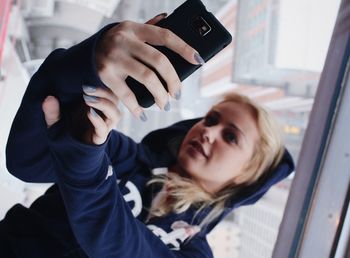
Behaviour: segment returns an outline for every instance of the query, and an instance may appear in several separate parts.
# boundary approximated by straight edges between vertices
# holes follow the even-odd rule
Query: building
[[[291,180],[286,180],[271,188],[269,191],[259,202],[251,206],[243,206],[236,210],[221,223],[217,225],[214,229],[208,236],[208,241],[216,258],[271,258],[277,236],[282,218],[284,209],[288,196]]]
[[[210,246],[211,246],[214,256],[218,258],[237,258],[239,257],[241,242],[241,231],[238,225],[233,222],[234,221],[226,220],[216,226],[213,231],[209,234],[207,238]]]
[[[252,206],[246,207],[242,207],[236,211],[235,221],[240,229],[240,254],[236,258],[271,258],[277,236],[282,218],[289,191],[289,181],[283,182],[276,186],[270,189],[268,193],[258,202]]]

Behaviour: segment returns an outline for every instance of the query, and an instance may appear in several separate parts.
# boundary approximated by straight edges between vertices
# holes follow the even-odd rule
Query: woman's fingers
[[[117,123],[119,120],[119,118],[114,116],[120,116],[121,118],[121,113],[119,109],[118,110],[119,99],[117,95],[110,89],[105,87],[97,87],[86,85],[84,85],[83,88],[84,94],[83,96],[85,101],[88,105],[93,106],[104,112],[106,111],[105,116],[110,119],[116,118],[114,123]],[[125,106],[130,106],[128,102],[126,100]],[[135,106],[139,106],[138,105],[136,100]],[[139,116],[138,112],[136,116]],[[143,112],[143,110],[140,111]]]
[[[96,96],[83,95],[84,100],[87,105],[101,111],[104,115],[106,117],[104,121],[107,127],[108,132],[109,131],[116,127],[121,117],[121,114],[118,108],[114,105],[115,104],[107,99],[95,97]]]
[[[87,115],[88,117],[95,129],[94,128],[94,133],[91,135],[92,139],[88,139],[88,143],[89,142],[91,141],[92,143],[97,145],[102,144],[106,141],[108,134],[111,131],[107,129],[109,128],[108,127],[105,122],[97,113],[93,108],[90,108],[88,113]]]
[[[154,71],[146,65],[134,58],[131,58],[127,56],[122,56],[120,61],[123,65],[120,68],[121,71],[129,72],[129,75],[141,83],[145,85],[145,86],[151,93],[154,97],[156,103],[160,109],[165,109],[168,102],[168,94],[160,80]]]
[[[131,41],[129,45],[130,50],[136,58],[142,61],[142,62],[155,69],[164,80],[169,92],[172,97],[178,99],[179,93],[181,90],[181,82],[174,68],[167,57],[164,54],[153,47],[143,43],[136,41]],[[153,71],[146,66],[142,64],[143,68],[139,68],[140,71],[134,71],[138,77],[142,76],[143,72],[152,72],[151,80],[154,76],[157,82],[161,83],[158,78]],[[145,85],[150,91],[154,97],[159,91],[159,85],[153,83],[155,82],[151,82]],[[165,98],[166,91],[164,90],[163,94]],[[132,75],[136,80],[140,80]],[[151,89],[152,86],[155,89]],[[135,66],[135,70],[137,69]]]
[[[134,94],[128,86],[125,81],[125,79],[122,79],[112,71],[110,71],[111,67],[107,67],[109,68],[100,72],[100,75],[104,77],[104,83],[107,85],[111,85],[110,88],[112,91],[118,98],[135,117],[141,119],[142,121],[146,121],[147,119],[142,107],[138,104],[137,100]]]
[[[103,81],[118,97],[136,117],[139,117],[141,109],[134,94],[124,81],[129,75],[146,86],[153,96],[158,106],[162,109],[168,110],[168,94],[160,80],[154,71],[149,67],[140,61],[137,56],[142,56],[142,51],[147,51],[149,52],[152,47],[138,40],[135,40],[135,37],[127,33],[121,33],[114,39],[117,43],[119,48],[109,55],[110,60],[104,68],[105,69],[100,70],[99,74]],[[170,62],[162,64],[168,72],[164,78],[169,78],[178,77]],[[179,90],[179,85],[177,84],[174,90],[174,86],[170,87],[174,92]],[[169,77],[169,73],[173,73],[173,75]],[[153,48],[155,52],[161,53]],[[148,56],[152,56],[149,53]]]
[[[52,96],[47,96],[42,104],[42,108],[44,113],[45,120],[48,128],[52,126],[55,123],[59,121],[60,117],[60,109],[59,102],[56,98]]]
[[[160,46],[164,46],[172,50],[177,53],[190,63],[195,64],[203,64],[204,62],[203,58],[199,54],[198,52],[183,40],[171,31],[165,28],[159,27],[154,25],[144,24],[137,24],[134,27],[134,31],[136,35],[140,38],[140,40],[148,43],[152,45]]]
[[[162,13],[160,14],[159,14],[154,17],[145,23],[145,24],[149,24],[153,25],[155,24],[166,17],[167,15],[167,13]]]
[[[170,95],[178,100],[181,95],[181,83],[174,68],[166,56],[156,49],[150,46],[151,45],[167,47],[177,53],[190,63],[195,64],[203,64],[204,62],[196,50],[168,29],[153,25],[164,17],[163,15],[158,15],[145,24],[141,24],[129,21],[123,22],[107,31],[99,42],[96,51],[96,63],[98,72],[101,79],[127,108],[134,116],[145,120],[147,119],[134,94],[124,80],[129,76],[144,84],[154,97],[157,104],[161,109],[169,110],[168,98],[169,96],[160,80],[159,75],[165,82]]]
[[[83,85],[83,90],[86,95],[97,96],[95,97],[103,98],[107,99],[115,104],[115,106],[118,106],[119,100],[117,96],[108,88],[104,87],[97,87],[89,85]]]
[[[122,115],[120,111],[117,107],[114,102],[110,101],[109,99],[96,97],[95,96],[83,95],[85,101],[88,106],[90,106],[90,109],[87,115],[89,119],[94,127],[94,132],[91,139],[94,144],[101,144],[105,142],[110,131],[115,128],[120,120]],[[105,117],[104,119],[94,110],[100,110]]]

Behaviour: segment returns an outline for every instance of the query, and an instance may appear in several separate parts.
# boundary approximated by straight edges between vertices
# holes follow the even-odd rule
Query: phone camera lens
[[[203,17],[199,16],[195,17],[192,24],[194,28],[202,37],[208,34],[211,30],[211,28],[209,24],[205,21]]]

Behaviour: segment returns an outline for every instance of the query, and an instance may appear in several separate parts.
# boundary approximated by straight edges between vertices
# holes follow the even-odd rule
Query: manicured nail
[[[90,108],[90,111],[93,116],[96,117],[98,116],[97,112],[92,108]]]
[[[178,90],[175,94],[175,99],[178,100],[181,98],[181,90]]]
[[[165,12],[160,14],[159,14],[154,17],[156,18],[161,17],[165,18],[167,15],[167,13]]]
[[[96,91],[96,87],[88,85],[82,85],[83,91],[88,94],[91,93],[95,92]]]
[[[83,97],[86,102],[95,103],[99,102],[98,101],[98,98],[94,96],[91,96],[83,94]]]
[[[54,97],[50,95],[51,96],[47,96],[44,100],[44,102],[49,101],[49,100],[54,98]]]
[[[170,102],[168,101],[164,107],[165,112],[166,111],[170,111]]]
[[[198,52],[197,51],[194,55],[194,59],[195,59],[197,63],[203,65],[205,62],[203,58],[202,58]]]
[[[141,115],[140,114],[140,118],[143,122],[147,121],[148,118],[147,117],[145,113],[143,111]]]

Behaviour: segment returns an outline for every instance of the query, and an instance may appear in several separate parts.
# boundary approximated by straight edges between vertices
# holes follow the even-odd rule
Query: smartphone
[[[206,63],[209,60],[232,41],[232,36],[217,19],[213,14],[207,11],[203,3],[199,0],[188,0],[174,10],[170,15],[156,24],[156,25],[170,30],[199,52],[199,53]],[[153,46],[163,53],[170,61],[174,67],[181,81],[185,79],[200,67],[200,65],[194,65],[188,62],[179,55],[171,50],[163,46]],[[152,106],[155,102],[152,95],[143,84],[129,76],[126,80],[127,84],[134,93],[140,106],[146,108]],[[155,70],[155,72],[167,91],[167,86],[165,82]]]

